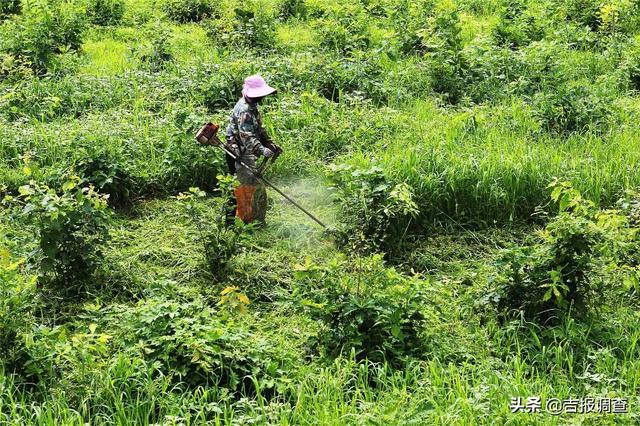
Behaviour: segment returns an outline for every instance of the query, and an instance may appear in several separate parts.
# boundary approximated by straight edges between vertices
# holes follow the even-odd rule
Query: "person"
[[[258,110],[258,105],[262,99],[275,93],[277,89],[271,88],[260,75],[253,75],[245,78],[241,97],[233,109],[226,132],[226,145],[228,150],[234,153],[239,161],[227,154],[226,159],[230,174],[235,174],[239,182],[239,186],[234,191],[234,196],[227,212],[227,223],[232,222],[235,215],[247,223],[258,221],[264,225],[265,221],[267,204],[266,188],[250,169],[255,170],[258,156],[273,157],[280,148],[273,144],[262,124],[262,120]],[[243,167],[240,162],[251,168],[249,169]]]

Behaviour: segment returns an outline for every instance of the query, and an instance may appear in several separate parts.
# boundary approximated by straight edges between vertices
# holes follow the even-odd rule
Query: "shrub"
[[[164,191],[186,191],[195,185],[205,190],[214,189],[216,184],[216,174],[223,171],[226,166],[224,158],[215,148],[200,146],[192,139],[195,131],[188,135],[188,139],[180,133],[171,138],[165,146],[162,161],[162,168],[157,182]]]
[[[399,51],[404,54],[425,54],[425,46],[423,42],[423,34],[428,31],[428,22],[433,12],[435,4],[434,0],[423,0],[417,1],[399,0],[393,9],[390,18],[394,25]]]
[[[53,118],[63,116],[76,118],[86,114],[91,110],[104,110],[118,105],[133,97],[130,83],[83,75],[74,75],[53,79],[16,79],[18,83],[5,92],[5,96],[0,99],[0,115],[6,115],[11,121],[26,118],[47,121]]]
[[[523,78],[522,73],[523,67],[521,58],[510,49],[483,45],[469,45],[462,53],[465,66],[464,75],[464,95],[474,102],[495,101],[509,94],[512,87],[512,82]]]
[[[275,44],[275,29],[276,21],[270,10],[253,1],[245,1],[231,12],[208,20],[205,26],[209,37],[216,43],[224,47],[251,48],[271,49]]]
[[[306,15],[306,6],[303,0],[282,0],[279,10],[279,16],[283,19],[287,19],[293,17],[300,17]]]
[[[567,19],[578,23],[584,26],[588,26],[591,30],[596,31],[600,25],[600,20],[598,16],[600,1],[598,0],[561,0],[560,5],[565,7]]]
[[[122,318],[121,329],[124,334],[123,345],[138,352],[150,363],[158,363],[165,374],[191,386],[213,384],[235,391],[251,391],[253,387],[252,379],[258,380],[266,390],[284,391],[287,385],[285,374],[290,374],[293,363],[289,355],[271,342],[252,334],[247,326],[247,321],[240,318],[236,321],[232,318],[218,313],[200,299],[183,301],[154,297],[139,302],[133,307],[113,312],[114,316]]]
[[[179,194],[177,198],[181,201],[185,211],[191,219],[198,232],[198,238],[203,247],[208,269],[213,276],[220,280],[225,279],[229,261],[243,246],[246,228],[251,225],[244,225],[242,221],[236,218],[233,224],[225,224],[226,214],[232,200],[232,192],[235,185],[234,179],[230,176],[222,176],[217,176],[223,196],[218,200],[221,207],[221,212],[214,221],[206,217],[202,206],[198,201],[206,196],[205,192],[197,188],[190,188],[189,193]]]
[[[348,102],[350,98],[354,100],[368,99],[373,101],[376,105],[386,105],[393,96],[401,98],[410,92],[413,97],[416,93],[407,88],[406,91],[392,88],[384,81],[388,78],[393,78],[389,73],[388,64],[391,60],[383,53],[372,55],[364,50],[351,53],[348,58],[341,58],[339,54],[315,55],[311,57],[299,57],[297,65],[288,70],[280,70],[281,64],[276,64],[276,81],[280,80],[279,85],[283,86],[290,85],[295,89],[309,88],[329,100],[336,102],[344,101]]]
[[[403,276],[392,269],[385,268],[380,254],[365,258],[351,258],[348,263],[343,259],[334,259],[321,265],[309,262],[296,268],[295,277],[300,287],[313,300],[305,302],[323,325],[313,343],[332,358],[355,350],[357,360],[367,359],[376,362],[388,362],[394,365],[401,365],[409,356],[420,356],[424,351],[426,343],[421,337],[426,319],[422,312],[426,300],[417,282]]]
[[[579,83],[568,82],[557,85],[554,89],[536,93],[531,100],[534,114],[547,129],[553,132],[562,133],[582,132],[587,129],[598,131],[605,131],[608,127],[608,121],[611,115],[611,95],[600,94],[594,87]]]
[[[22,206],[18,214],[29,223],[35,224],[39,249],[33,258],[39,270],[43,282],[57,289],[73,294],[85,289],[89,279],[97,268],[101,258],[101,246],[108,238],[107,226],[109,217],[106,197],[97,193],[92,186],[82,186],[80,177],[71,176],[64,183],[60,191],[39,184],[33,181],[29,184],[19,188],[19,196],[16,201]]]
[[[198,22],[211,15],[214,10],[214,4],[209,0],[164,0],[162,7],[163,11],[173,20],[180,23],[193,22]]]
[[[33,69],[41,73],[45,72],[50,65],[53,56],[67,50],[78,50],[83,42],[81,37],[85,26],[85,11],[74,2],[63,0],[46,1],[42,0],[34,0],[22,3],[23,7],[22,13],[5,22],[1,31],[6,35],[0,42],[0,50],[16,57],[30,64]]]
[[[133,165],[131,161],[127,161],[125,153],[112,154],[105,150],[103,145],[99,145],[86,148],[81,151],[79,158],[76,162],[75,169],[84,182],[93,186],[101,193],[107,195],[109,204],[113,206],[123,206],[130,203],[138,185],[132,171]]]
[[[171,36],[170,30],[156,26],[150,26],[145,31],[150,39],[150,46],[140,53],[140,61],[153,71],[158,71],[163,69],[169,63],[174,59],[169,47],[169,40]]]
[[[533,14],[531,10],[527,7],[527,2],[522,0],[510,0],[504,9],[499,22],[493,31],[493,35],[498,45],[508,47],[513,49],[525,46],[532,42],[541,40],[545,34],[545,30],[538,17]]]
[[[319,19],[314,23],[314,27],[321,39],[321,46],[338,52],[343,55],[368,48],[370,41],[368,30],[368,19],[361,8],[351,8],[345,7],[327,14],[323,18]]]
[[[368,169],[354,169],[348,164],[330,166],[329,177],[332,181],[336,190],[334,197],[340,207],[340,221],[343,232],[342,244],[348,245],[353,249],[366,253],[381,250],[391,254],[400,249],[399,245],[404,238],[408,227],[419,211],[414,201],[411,187],[404,183],[393,185],[388,181],[381,168],[374,166]]]
[[[244,68],[243,63],[238,66],[234,63],[223,67],[216,67],[208,71],[207,75],[203,76],[204,81],[201,88],[203,91],[204,104],[209,111],[215,111],[221,108],[228,108],[233,106],[237,100],[242,87],[243,81],[249,70]]]
[[[33,313],[38,303],[38,297],[35,291],[35,277],[27,277],[21,273],[23,261],[14,261],[7,250],[0,248],[0,290],[0,367],[12,372],[17,372],[24,367],[24,341],[23,334],[27,332],[34,322]]]
[[[631,42],[625,46],[623,55],[618,66],[618,76],[621,88],[624,90],[640,91],[640,45],[636,42]]]
[[[3,0],[0,4],[0,20],[1,20],[11,15],[20,13],[21,9],[21,0]]]
[[[103,26],[110,25],[116,25],[120,23],[124,15],[125,7],[124,0],[89,0],[87,8],[87,14],[90,20],[94,24]]]
[[[628,231],[627,219],[616,211],[599,211],[593,202],[583,199],[580,193],[569,184],[555,181],[549,186],[553,188],[551,198],[559,206],[559,212],[537,236],[533,243],[508,250],[496,266],[500,271],[494,278],[492,290],[482,297],[481,303],[493,303],[503,314],[514,310],[523,311],[526,317],[545,321],[553,318],[557,311],[583,314],[587,308],[598,304],[598,300],[602,297],[595,274],[606,270],[605,265],[615,263],[619,257],[621,249],[632,235]]]
[[[461,9],[480,16],[485,16],[490,15],[496,12],[501,4],[501,1],[497,0],[463,0],[459,2]]]
[[[622,282],[621,291],[618,295],[623,298],[632,295],[637,299],[640,294],[640,193],[636,190],[626,190],[622,198],[616,202],[616,207],[625,217],[629,226],[628,240],[621,251],[621,259],[615,272],[618,276],[613,278],[621,278]]]
[[[461,29],[457,7],[451,3],[445,2],[436,7],[429,21],[429,26],[420,32],[424,49],[429,60],[431,75],[432,90],[442,95],[448,103],[455,104],[461,101],[465,91],[465,85],[464,75],[468,67],[462,53],[463,45],[461,35]]]
[[[26,335],[24,375],[31,384],[35,381],[50,389],[54,383],[59,385],[68,392],[72,401],[79,404],[81,399],[91,394],[90,390],[96,378],[96,371],[101,371],[104,367],[104,360],[109,351],[109,346],[111,335],[97,333],[97,324],[91,324],[87,326],[83,324],[75,329],[70,326],[59,325],[53,326],[38,325]]]

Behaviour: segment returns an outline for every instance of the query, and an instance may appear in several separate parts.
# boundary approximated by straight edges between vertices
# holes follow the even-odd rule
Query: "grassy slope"
[[[474,287],[486,280],[487,262],[496,254],[496,245],[519,239],[520,232],[488,231],[435,235],[419,243],[411,255],[413,267],[426,272],[424,284],[432,289],[432,303],[440,305],[441,317],[437,320],[431,360],[411,366],[404,371],[385,372],[341,360],[325,366],[318,361],[302,362],[290,378],[300,385],[292,399],[251,402],[231,409],[223,404],[221,421],[259,419],[280,424],[358,424],[370,421],[386,424],[467,424],[473,423],[564,424],[572,418],[514,415],[509,412],[510,397],[518,395],[566,398],[581,395],[632,395],[640,384],[640,364],[635,344],[640,338],[638,313],[625,306],[604,313],[596,331],[571,323],[550,337],[531,325],[514,323],[505,328],[491,322],[481,327],[471,307]],[[293,268],[309,257],[321,261],[335,255],[335,249],[322,238],[319,230],[285,201],[274,197],[269,226],[254,233],[252,247],[236,257],[230,282],[240,286],[252,297],[249,316],[242,320],[252,323],[257,333],[269,337],[274,346],[285,346],[303,356],[306,339],[316,331],[316,325],[292,305],[289,282]],[[140,204],[131,215],[120,218],[113,228],[113,242],[106,256],[112,280],[107,286],[128,285],[133,297],[142,301],[157,294],[176,299],[200,297],[214,301],[220,288],[211,285],[201,262],[199,245],[191,238],[196,231],[173,200],[157,200]],[[148,405],[140,405],[124,394],[102,408],[72,405],[77,410],[141,421],[157,414],[170,424],[179,417],[194,423],[212,416],[209,406],[217,400],[215,395],[183,393],[169,400],[167,390],[155,389]],[[100,331],[108,334],[118,320],[106,314],[113,306],[131,303],[127,298],[110,299],[106,290],[101,298],[80,309],[81,320],[74,321],[80,331],[88,322],[99,323]],[[317,182],[304,181],[282,186],[329,221],[333,212],[326,202],[326,193]],[[65,397],[56,392],[41,405],[43,412],[31,418],[37,424],[54,424],[56,419],[68,418],[69,423],[79,421]],[[27,407],[9,407],[15,418],[30,418],[34,413]],[[1,402],[10,404],[11,387],[0,387]],[[586,416],[598,424],[610,424],[614,417]],[[595,341],[587,353],[575,352],[587,339]],[[114,380],[118,373],[114,371],[101,374],[102,380]],[[369,384],[370,376],[382,378],[374,390]],[[616,419],[632,425],[636,420],[620,415]],[[123,404],[122,413],[111,412],[113,404]]]
[[[570,397],[592,395],[636,396],[640,386],[640,358],[636,344],[640,337],[640,315],[623,305],[604,312],[596,330],[572,323],[541,340],[540,331],[528,324],[499,325],[494,323],[480,325],[472,309],[473,289],[482,284],[490,272],[488,265],[503,242],[519,238],[522,231],[488,231],[472,234],[462,231],[422,238],[406,260],[433,290],[433,302],[441,304],[441,317],[431,360],[399,372],[377,372],[342,359],[327,367],[316,360],[302,363],[292,377],[299,385],[297,394],[288,401],[247,401],[232,408],[221,406],[220,422],[253,420],[286,424],[492,424],[565,424],[575,420],[572,415],[561,418],[509,414],[510,396]],[[378,114],[383,117],[421,130],[409,138],[409,150],[403,137],[380,140],[381,160],[398,178],[417,181],[423,206],[434,205],[451,212],[456,206],[437,203],[440,198],[462,206],[469,200],[496,198],[482,217],[494,217],[497,211],[509,216],[523,187],[539,190],[531,204],[545,197],[544,185],[552,175],[574,172],[590,196],[609,199],[622,184],[640,182],[636,171],[619,161],[623,158],[637,164],[634,131],[623,132],[612,141],[545,141],[531,146],[525,132],[506,134],[503,128],[490,126],[500,109],[478,110],[489,128],[480,136],[468,135],[463,128],[468,113],[445,113],[422,101]],[[142,300],[155,292],[174,298],[202,297],[215,302],[219,288],[212,287],[202,265],[199,248],[192,238],[195,231],[171,198],[139,203],[131,214],[119,216],[112,229],[113,241],[106,255],[109,275],[104,286],[124,286],[131,296]],[[316,227],[275,195],[268,227],[252,235],[252,247],[234,258],[235,272],[230,279],[252,298],[249,317],[258,332],[302,355],[306,337],[314,332],[316,325],[289,305],[292,267],[310,257],[320,261],[335,255],[336,249],[322,239]],[[142,164],[159,165],[153,143],[167,135],[151,133],[167,110],[157,115],[146,112],[144,94],[136,93],[131,100],[131,115],[101,111],[73,120],[66,118],[37,126],[25,125],[26,139],[38,132],[32,147],[46,146],[47,163],[56,164],[66,153],[55,150],[77,129],[94,122],[108,123],[110,144],[125,143],[135,137],[143,140],[133,157]],[[215,394],[171,393],[162,387],[154,389],[150,379],[146,404],[115,392],[104,408],[92,408],[116,421],[144,424],[157,415],[168,424],[199,423],[204,417],[215,418]],[[17,393],[6,376],[0,375],[0,412],[9,412],[14,423],[81,424],[89,406],[66,400],[59,388],[39,402]],[[129,45],[144,41],[144,36],[133,26],[94,35],[85,43],[85,61],[78,73],[101,78],[124,78],[139,65],[122,55]],[[215,59],[215,53],[198,46],[206,41],[197,26],[175,26],[173,43],[177,60],[182,64]],[[333,212],[320,182],[301,180],[284,187],[331,223]],[[301,51],[315,42],[304,29],[295,24],[278,29],[281,42]],[[108,333],[113,321],[90,304],[78,308],[81,314],[74,327],[80,329],[95,321]],[[314,103],[303,104],[288,127],[308,125],[319,114]],[[465,40],[490,26],[493,18],[480,20],[465,15]],[[106,311],[110,305],[135,303],[121,296],[111,299],[108,290],[97,303]],[[311,142],[296,140],[296,133],[286,136],[288,152],[299,152]],[[296,160],[292,154],[273,173],[296,171]],[[579,417],[594,424],[613,424],[614,417]],[[355,163],[369,162],[367,153],[347,154]],[[332,111],[325,114],[340,126],[344,111]],[[155,14],[144,2],[128,1],[128,5]],[[106,371],[96,386],[109,386],[112,371]],[[385,376],[375,390],[369,383],[370,375]],[[636,424],[637,414],[633,417],[619,416],[614,421]],[[586,340],[592,341],[586,354],[574,352]],[[320,169],[310,155],[304,171]],[[283,132],[279,122],[267,121],[276,133]],[[453,198],[437,191],[452,191]]]

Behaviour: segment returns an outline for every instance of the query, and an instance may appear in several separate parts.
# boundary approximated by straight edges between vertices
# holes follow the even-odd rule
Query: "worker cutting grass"
[[[265,185],[269,186],[326,230],[327,226],[314,215],[300,205],[264,177],[263,173],[269,165],[269,160],[274,161],[284,151],[270,139],[265,129],[257,106],[262,99],[275,93],[277,89],[271,88],[260,75],[252,75],[245,79],[241,97],[236,104],[231,114],[226,132],[226,142],[223,146],[217,135],[219,126],[209,122],[196,133],[196,139],[200,144],[220,146],[225,153],[227,165],[230,173],[236,176],[240,184],[235,188],[233,197],[227,211],[227,224],[233,223],[236,216],[246,223],[258,222],[264,225],[266,221],[267,197]],[[264,157],[263,162],[258,167],[257,162],[258,155]]]

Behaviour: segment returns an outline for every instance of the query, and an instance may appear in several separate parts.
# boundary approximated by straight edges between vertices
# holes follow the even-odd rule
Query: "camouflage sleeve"
[[[238,125],[240,141],[244,146],[245,150],[263,155],[264,151],[264,147],[260,141],[260,132],[261,130],[257,119],[251,112],[245,112],[240,116]]]

